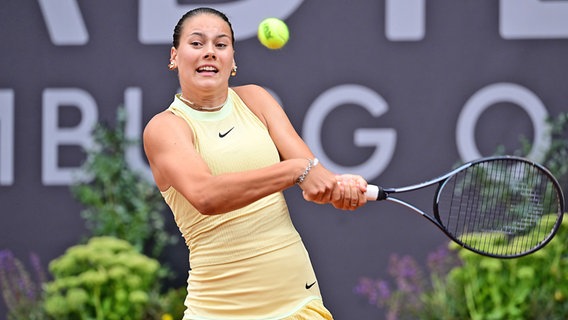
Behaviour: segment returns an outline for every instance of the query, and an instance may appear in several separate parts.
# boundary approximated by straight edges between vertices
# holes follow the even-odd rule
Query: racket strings
[[[548,175],[538,168],[526,162],[521,162],[504,159],[477,163],[459,172],[446,181],[439,192],[437,207],[437,217],[440,222],[452,236],[464,245],[476,251],[491,255],[508,256],[528,251],[539,246],[553,234],[560,209],[559,204],[559,196],[555,186]]]

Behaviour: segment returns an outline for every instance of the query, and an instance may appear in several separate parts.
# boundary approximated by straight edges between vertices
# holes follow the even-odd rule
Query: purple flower
[[[360,278],[358,285],[354,289],[354,293],[361,296],[367,298],[368,303],[372,305],[384,305],[391,297],[391,292],[389,286],[387,282],[382,280],[376,280],[365,277]]]
[[[376,285],[378,292],[378,296],[379,300],[384,302],[388,301],[391,297],[392,295],[390,287],[387,282],[383,280],[378,280],[380,281],[376,281]]]
[[[41,297],[41,291],[43,278],[38,278],[39,282],[35,283],[30,276],[25,267],[9,250],[2,250],[0,253],[0,289],[5,303],[8,308],[9,312],[13,312],[30,311],[30,308],[39,304]],[[36,271],[41,273],[39,258],[35,255],[31,255],[30,260]],[[43,277],[43,275],[40,276],[38,272],[38,276]]]
[[[38,283],[42,284],[46,282],[46,279],[44,271],[42,267],[40,259],[38,255],[34,253],[30,253],[30,261],[38,281]]]
[[[371,279],[366,277],[364,277],[359,279],[359,281],[357,285],[354,289],[354,293],[365,297],[369,300],[369,303],[374,304],[373,298],[375,289],[374,286],[374,280]]]
[[[392,254],[389,259],[388,272],[394,285],[390,285],[389,281],[381,279],[373,279],[365,277],[359,279],[358,285],[354,288],[354,292],[359,295],[366,297],[369,303],[380,308],[384,308],[386,312],[386,318],[389,320],[395,320],[401,317],[413,317],[419,314],[423,308],[423,304],[421,297],[426,289],[426,281],[423,276],[423,272],[416,261],[410,256],[401,256],[396,254]]]
[[[394,279],[398,290],[403,294],[413,294],[418,295],[422,292],[423,286],[422,272],[414,259],[409,256],[405,256],[401,257],[395,254],[390,256],[389,269],[389,273]]]
[[[11,272],[17,268],[15,268],[14,259],[15,261],[14,256],[12,252],[8,250],[1,250],[0,253],[0,270],[4,271],[5,272]]]
[[[445,274],[454,267],[458,265],[458,259],[448,248],[448,247],[443,245],[436,250],[428,254],[427,261],[427,265],[430,272],[436,275],[440,275]]]

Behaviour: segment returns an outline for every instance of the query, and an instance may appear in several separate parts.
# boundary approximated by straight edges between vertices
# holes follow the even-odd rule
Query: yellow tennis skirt
[[[316,299],[311,301],[291,316],[284,319],[285,320],[333,320],[331,313],[327,310],[323,304],[322,300]]]

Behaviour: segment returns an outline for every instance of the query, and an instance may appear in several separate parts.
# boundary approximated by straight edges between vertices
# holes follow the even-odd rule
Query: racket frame
[[[541,165],[525,158],[510,155],[500,156],[484,157],[464,164],[449,172],[436,178],[420,183],[408,186],[395,188],[384,188],[379,186],[369,185],[368,188],[367,199],[380,201],[384,200],[396,203],[412,210],[418,213],[436,226],[447,236],[462,247],[485,256],[499,258],[515,258],[530,254],[540,249],[550,242],[560,227],[564,213],[564,197],[562,189],[556,179],[548,169]],[[509,160],[523,162],[535,167],[547,175],[554,186],[558,194],[558,206],[559,210],[557,219],[552,230],[545,239],[532,249],[517,254],[505,255],[492,254],[487,252],[478,250],[469,246],[458,239],[440,222],[440,216],[438,207],[441,191],[448,180],[456,174],[465,170],[470,167],[482,162],[489,162],[497,160]],[[432,216],[413,205],[403,200],[390,196],[393,194],[409,192],[438,184],[434,196]]]

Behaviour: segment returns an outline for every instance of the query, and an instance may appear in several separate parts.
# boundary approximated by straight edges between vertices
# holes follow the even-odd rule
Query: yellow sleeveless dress
[[[171,187],[161,194],[173,212],[174,218],[190,252],[190,270],[188,280],[188,294],[185,301],[186,311],[183,319],[208,320],[333,319],[323,305],[317,281],[307,252],[293,224],[282,192],[274,193],[240,209],[217,215],[202,215],[179,193]],[[199,112],[189,107],[176,96],[168,110],[186,121],[193,131],[196,150],[208,164],[213,174],[251,170],[271,165],[280,161],[278,151],[273,143],[265,126],[249,109],[233,90],[229,89],[228,103],[218,112]]]

